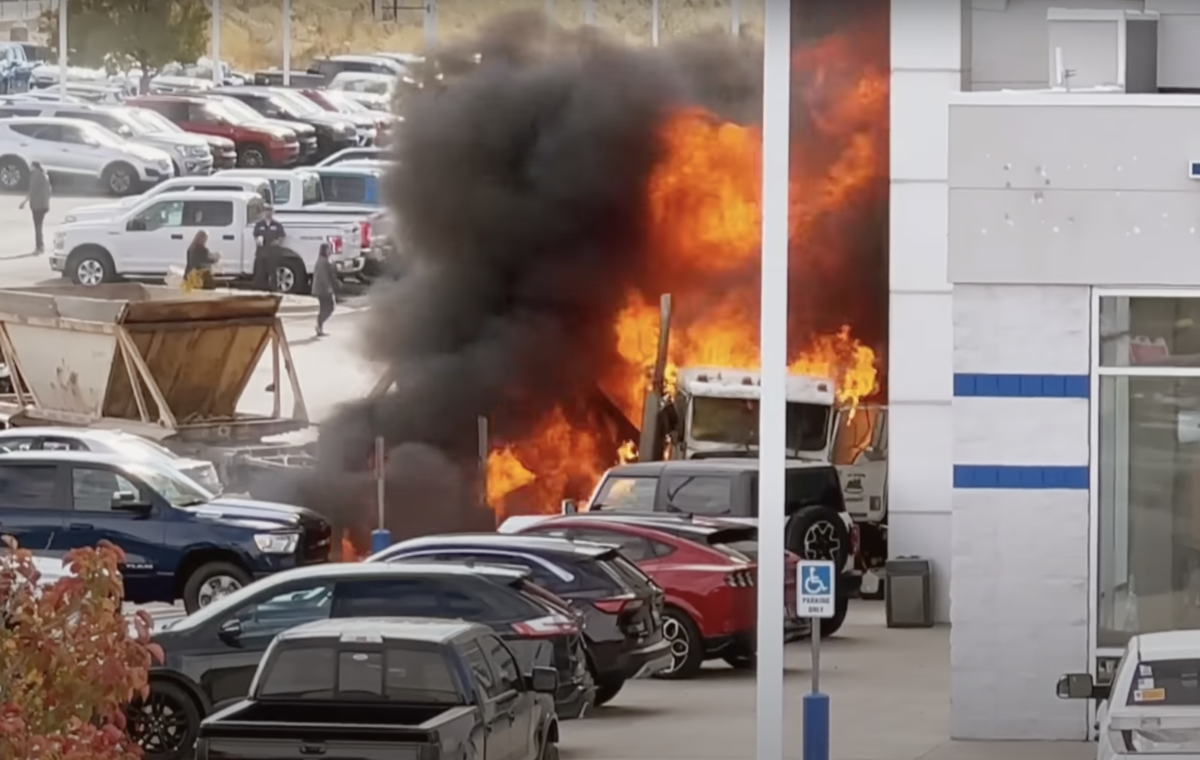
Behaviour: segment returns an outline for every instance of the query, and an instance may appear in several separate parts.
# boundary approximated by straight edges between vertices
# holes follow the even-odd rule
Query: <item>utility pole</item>
[[[741,17],[741,5],[740,0],[731,0],[731,34],[735,37],[740,37]]]
[[[424,10],[424,42],[426,51],[431,51],[436,46],[437,40],[437,4],[436,0],[426,0],[426,4]]]
[[[661,15],[660,0],[652,0],[652,27],[651,31],[652,35],[652,45],[657,48],[660,43],[660,31]]]
[[[290,88],[291,80],[291,58],[292,36],[292,7],[291,0],[282,0],[283,66],[283,85]]]
[[[595,0],[584,0],[584,21],[586,25],[591,26],[595,24]]]
[[[68,70],[68,38],[67,34],[68,22],[68,0],[58,0],[58,22],[59,26],[58,35],[59,97],[61,101],[66,101]]]
[[[212,75],[214,84],[218,85],[222,84],[223,80],[220,61],[220,34],[221,0],[212,0],[211,23],[211,55],[213,71]]]

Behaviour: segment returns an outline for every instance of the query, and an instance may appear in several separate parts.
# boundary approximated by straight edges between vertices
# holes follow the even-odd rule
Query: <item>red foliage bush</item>
[[[149,670],[154,660],[162,661],[162,650],[150,641],[150,617],[141,611],[132,620],[121,612],[122,583],[118,568],[125,558],[121,549],[105,541],[95,548],[73,550],[63,560],[69,575],[49,583],[44,582],[29,551],[20,549],[13,538],[3,535],[0,547],[0,758],[14,760],[140,760],[142,752],[126,735],[126,707],[134,698],[147,696]]]

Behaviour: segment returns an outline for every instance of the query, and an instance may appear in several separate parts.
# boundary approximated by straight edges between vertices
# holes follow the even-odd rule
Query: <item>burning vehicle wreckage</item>
[[[428,57],[426,79],[404,95],[405,122],[386,196],[405,233],[405,276],[375,284],[362,328],[366,355],[385,369],[374,394],[347,401],[320,426],[316,447],[272,447],[268,439],[309,424],[279,321],[272,314],[243,315],[231,304],[245,297],[193,295],[200,313],[186,317],[160,296],[138,296],[102,319],[123,324],[107,354],[57,350],[59,357],[97,357],[93,367],[44,366],[34,378],[11,339],[0,345],[30,392],[22,411],[71,405],[71,415],[40,414],[59,424],[146,422],[169,447],[200,448],[224,464],[224,473],[257,496],[314,507],[342,530],[344,551],[357,553],[376,524],[375,443],[385,441],[386,522],[394,536],[491,528],[508,515],[557,512],[563,500],[586,498],[609,466],[633,459],[753,456],[756,446],[760,152],[761,51],[746,39],[710,34],[656,49],[630,48],[591,30],[550,27],[540,13],[500,17],[475,40]],[[863,59],[863,51],[886,50],[886,17],[798,48],[792,118],[804,137],[793,140],[790,285],[789,456],[837,463],[849,511],[881,535],[886,520],[886,417],[878,351],[886,336],[887,60]],[[240,394],[267,347],[276,358],[274,413],[250,420],[236,411]],[[242,359],[214,361],[214,347],[191,350],[222,329],[247,331]],[[95,393],[68,403],[66,389],[85,378]],[[296,406],[290,418],[280,413],[284,372]],[[0,293],[0,318],[11,333],[14,322]]]

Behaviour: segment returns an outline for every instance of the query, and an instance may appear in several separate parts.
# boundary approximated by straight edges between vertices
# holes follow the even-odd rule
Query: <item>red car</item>
[[[614,545],[665,591],[663,634],[671,643],[672,667],[658,676],[677,679],[693,678],[706,660],[720,658],[736,668],[753,667],[756,617],[757,528],[719,520],[595,514],[551,518],[521,527],[520,533],[560,536],[569,539]],[[788,552],[785,597],[785,624],[795,634],[802,626],[794,607],[796,555]]]
[[[235,143],[238,157],[238,166],[251,168],[286,167],[296,164],[301,157],[301,147],[295,131],[280,124],[246,118],[239,113],[223,107],[221,102],[210,98],[176,95],[150,95],[127,99],[125,104],[155,111],[188,132],[225,138]]]

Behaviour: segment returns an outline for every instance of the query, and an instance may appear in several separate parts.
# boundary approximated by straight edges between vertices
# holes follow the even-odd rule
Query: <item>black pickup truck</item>
[[[195,760],[301,760],[311,758],[458,760],[558,760],[558,727],[552,700],[558,678],[555,669],[536,668],[527,676],[520,673],[515,657],[489,627],[457,621],[410,618],[326,620],[299,626],[277,636],[258,668],[249,698],[211,716],[200,725]]]

